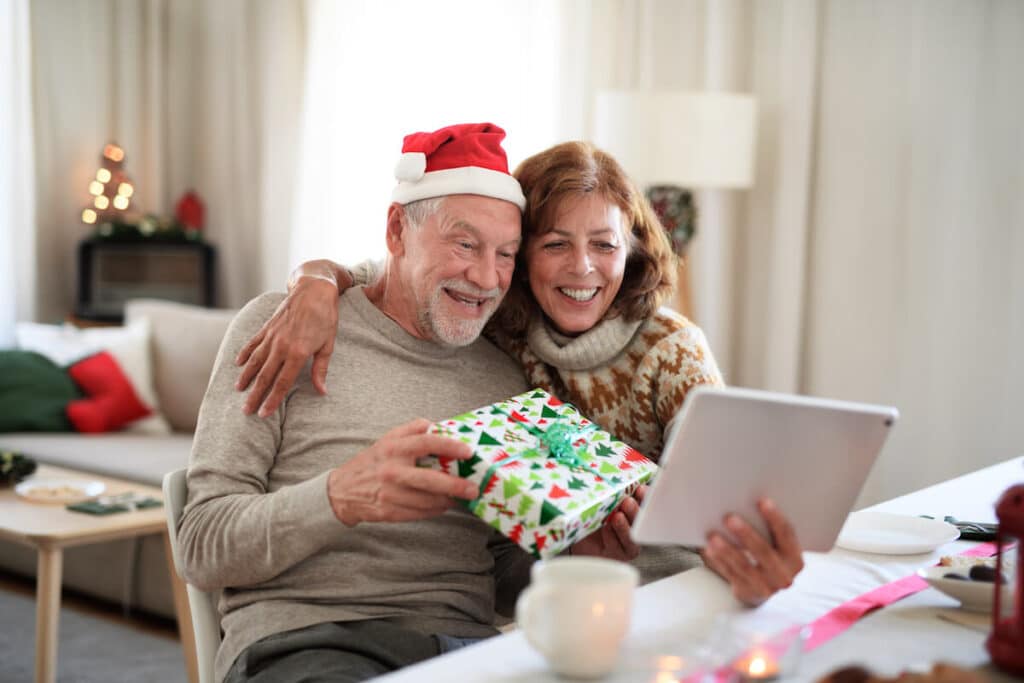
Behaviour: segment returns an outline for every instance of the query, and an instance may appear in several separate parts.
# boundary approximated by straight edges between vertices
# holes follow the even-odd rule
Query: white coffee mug
[[[595,678],[613,671],[617,661],[621,644],[628,630],[634,590],[640,575],[630,564],[606,559],[585,557],[564,557],[536,563],[532,568],[530,585],[520,596],[517,606],[517,621],[528,642],[545,657],[552,669],[560,675],[576,678]]]

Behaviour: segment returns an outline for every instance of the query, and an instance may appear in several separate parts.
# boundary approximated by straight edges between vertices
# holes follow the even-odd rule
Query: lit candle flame
[[[744,681],[760,681],[773,680],[779,675],[779,666],[774,654],[760,649],[755,649],[734,664],[734,669]]]

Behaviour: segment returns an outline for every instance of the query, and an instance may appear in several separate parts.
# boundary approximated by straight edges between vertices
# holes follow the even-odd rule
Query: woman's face
[[[573,336],[585,332],[602,320],[615,298],[622,283],[628,251],[623,216],[619,207],[602,196],[592,195],[565,199],[555,210],[553,223],[547,230],[529,238],[526,250],[526,259],[529,283],[535,298],[556,329],[563,334]]]

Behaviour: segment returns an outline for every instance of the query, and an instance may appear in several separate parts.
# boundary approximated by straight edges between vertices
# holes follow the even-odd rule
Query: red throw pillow
[[[66,414],[76,431],[94,433],[113,431],[132,421],[148,416],[152,411],[141,401],[120,366],[110,353],[104,351],[69,366],[68,373],[88,398],[68,402]]]

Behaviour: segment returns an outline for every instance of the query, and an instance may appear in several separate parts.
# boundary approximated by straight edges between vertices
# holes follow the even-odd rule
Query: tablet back
[[[637,542],[705,545],[707,530],[724,530],[722,519],[727,512],[736,512],[767,537],[768,532],[755,506],[760,497],[771,497],[794,526],[804,550],[830,551],[899,413],[895,408],[735,388],[717,389],[701,387],[691,392],[668,438],[660,461],[661,471],[645,499],[631,533]]]

